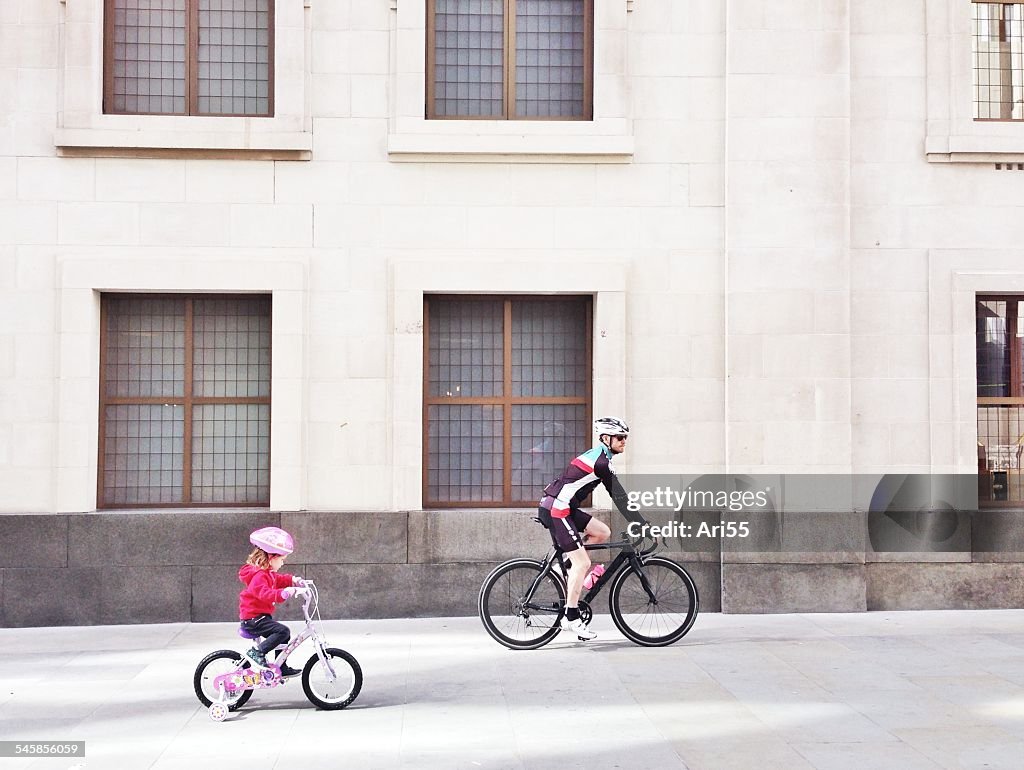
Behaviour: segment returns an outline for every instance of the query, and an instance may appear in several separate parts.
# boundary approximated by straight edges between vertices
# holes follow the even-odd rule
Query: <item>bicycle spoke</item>
[[[670,643],[687,630],[696,611],[694,600],[682,569],[673,563],[660,560],[650,561],[641,567],[651,592],[645,590],[639,573],[630,568],[616,588],[615,603],[618,613],[617,624],[623,632],[634,641],[643,644],[655,644]]]

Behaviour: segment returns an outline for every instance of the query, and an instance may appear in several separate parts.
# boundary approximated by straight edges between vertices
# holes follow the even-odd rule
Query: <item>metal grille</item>
[[[206,404],[196,406],[193,411],[191,500],[202,503],[254,503],[269,499],[270,406],[264,405]]]
[[[183,469],[184,409],[181,405],[108,405],[104,411],[105,418],[103,480],[106,504],[114,505],[149,504],[160,503],[169,504],[182,502]]]
[[[428,497],[432,500],[491,503],[503,500],[503,407],[491,405],[431,405],[428,411],[429,424],[428,453]]]
[[[972,3],[972,47],[974,78],[974,119],[995,120],[1024,120],[1024,3]]]
[[[269,115],[270,45],[270,0],[198,0],[198,112],[202,114]]]
[[[457,302],[436,302],[430,304],[429,391],[430,396],[462,397],[502,395],[504,370],[503,351],[503,303],[499,300],[468,300]]]
[[[504,114],[503,94],[504,74],[504,4],[502,0],[436,0],[434,22],[434,111],[437,116],[500,117]]]
[[[516,0],[515,65],[515,114],[520,117],[581,117],[584,113],[584,82],[585,10],[583,0]]]
[[[539,491],[562,471],[573,458],[588,446],[589,430],[586,404],[576,405],[516,405],[512,407],[512,495],[515,500],[531,501],[539,496]]]
[[[193,392],[196,397],[251,397],[270,396],[270,298],[233,297],[220,299],[198,299],[194,301],[193,332],[194,347],[193,358]]]
[[[521,505],[535,503],[543,486],[577,453],[588,446],[587,422],[590,411],[590,299],[584,297],[546,298],[430,297],[427,302],[427,329],[425,374],[426,426],[424,437],[424,502],[425,506],[485,504],[492,505]]]
[[[186,114],[186,61],[187,49],[186,0],[113,0],[112,51],[113,82],[112,87],[113,111],[135,113]]]
[[[184,396],[185,312],[182,301],[172,300],[132,298],[109,299],[106,335],[107,344],[104,376],[104,393],[110,397],[146,397],[155,396],[180,397]]]
[[[587,370],[586,349],[580,342],[587,338],[586,319],[586,305],[584,301],[563,301],[555,303],[545,300],[512,302],[512,392],[514,396],[572,396],[585,397],[588,384],[586,380]]]
[[[189,297],[103,296],[103,306],[99,498],[101,506],[189,504],[265,504],[269,503],[270,367],[271,298],[265,296]]]

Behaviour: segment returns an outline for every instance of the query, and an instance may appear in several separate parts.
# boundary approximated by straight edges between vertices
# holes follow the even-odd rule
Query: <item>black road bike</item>
[[[699,598],[695,583],[683,566],[667,558],[655,555],[658,545],[656,540],[646,538],[636,543],[622,533],[623,541],[584,545],[587,550],[621,549],[594,586],[579,600],[579,609],[585,624],[591,621],[593,601],[606,585],[610,585],[609,608],[614,624],[625,637],[638,645],[654,647],[668,645],[680,640],[691,628],[699,611]],[[538,649],[558,636],[565,608],[568,559],[560,548],[553,546],[542,561],[525,558],[512,559],[496,567],[483,581],[478,600],[480,618],[489,635],[501,644],[513,649]]]

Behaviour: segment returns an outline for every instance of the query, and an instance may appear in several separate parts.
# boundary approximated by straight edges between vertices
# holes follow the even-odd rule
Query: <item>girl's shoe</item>
[[[258,648],[254,647],[247,651],[244,656],[247,659],[255,666],[261,668],[265,668],[267,664],[265,656]]]
[[[280,666],[280,669],[282,678],[298,676],[301,672],[300,670],[294,669],[287,665],[287,663],[285,663]]]

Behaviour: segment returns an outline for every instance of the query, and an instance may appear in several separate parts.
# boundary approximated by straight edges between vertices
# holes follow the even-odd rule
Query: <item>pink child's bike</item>
[[[284,661],[304,640],[313,639],[315,651],[301,670],[302,687],[307,697],[316,707],[327,710],[340,710],[351,704],[360,692],[362,681],[362,672],[357,660],[349,653],[338,648],[328,647],[323,632],[318,606],[318,592],[313,582],[306,582],[303,609],[306,626],[285,645],[279,645],[276,661]],[[254,668],[247,658],[233,650],[222,649],[208,654],[197,666],[194,676],[194,689],[198,698],[209,710],[210,717],[218,723],[246,703],[255,689],[277,687],[289,681],[282,677],[279,665],[272,663],[263,668]],[[239,627],[239,636],[252,640],[244,631]]]

